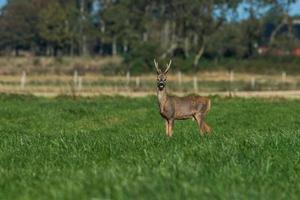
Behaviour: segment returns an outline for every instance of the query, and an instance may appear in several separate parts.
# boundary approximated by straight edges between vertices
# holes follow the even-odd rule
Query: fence
[[[10,93],[36,93],[64,95],[73,94],[93,94],[127,92],[155,92],[156,88],[156,79],[155,75],[132,76],[129,72],[122,76],[108,76],[93,74],[80,75],[76,70],[72,75],[30,75],[24,71],[18,78],[18,76],[0,75],[0,91]],[[294,90],[300,90],[300,84],[299,77],[294,75],[287,75],[284,71],[280,74],[275,74],[271,75],[267,74],[251,74],[235,73],[234,71],[226,72],[208,72],[191,75],[186,75],[180,72],[168,76],[167,86],[169,91],[174,92],[190,93],[209,92],[228,92],[233,93],[239,91],[271,91]]]

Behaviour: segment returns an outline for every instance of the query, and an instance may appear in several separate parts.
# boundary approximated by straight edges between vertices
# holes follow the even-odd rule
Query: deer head
[[[163,71],[160,69],[158,64],[154,58],[154,62],[157,72],[157,86],[160,91],[164,89],[166,85],[167,78],[167,74],[170,68],[172,61],[173,60],[170,60],[169,64],[166,65],[166,69]]]

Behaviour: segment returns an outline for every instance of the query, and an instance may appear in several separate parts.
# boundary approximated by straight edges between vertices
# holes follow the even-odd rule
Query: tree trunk
[[[105,23],[103,21],[101,24],[100,31],[101,29],[101,33],[105,33],[106,27],[105,28]]]
[[[178,47],[178,43],[175,31],[176,29],[176,22],[172,21],[174,22],[171,22],[171,29],[169,24],[168,33],[168,37],[169,43],[168,41],[169,47],[170,48],[167,48],[165,52],[161,55],[161,58],[166,58],[166,56],[172,53],[173,53],[174,50]]]
[[[205,40],[204,38],[201,46],[196,56],[195,55],[194,63],[194,67],[197,67],[199,63],[199,61],[203,54],[205,49]]]
[[[18,47],[15,47],[15,56],[18,57],[19,55],[19,51]]]
[[[186,58],[190,57],[189,56],[189,54],[190,42],[188,37],[185,37],[184,44],[184,53]]]
[[[87,48],[87,39],[85,35],[83,35],[82,40],[82,53],[85,57],[88,53]]]
[[[73,57],[74,55],[74,41],[75,40],[71,39],[70,50],[70,56]]]
[[[53,56],[56,57],[57,57],[58,53],[58,49],[57,46],[54,46],[53,49]]]
[[[171,28],[171,40],[173,44],[175,40],[176,41],[177,41],[176,30],[176,26],[177,26],[175,21],[174,21],[170,24],[172,25]]]
[[[30,54],[31,56],[35,56],[37,51],[37,46],[33,43],[31,43],[30,46]]]
[[[104,54],[104,45],[105,41],[102,37],[100,40],[100,45],[99,54],[102,55]],[[106,30],[106,26],[104,22],[102,22],[101,25],[100,29],[101,33],[103,33],[104,34]]]
[[[146,32],[144,32],[142,38],[143,36],[143,42],[148,42],[148,33]]]
[[[101,42],[100,40],[99,49],[98,53],[101,55],[105,54],[104,53],[102,40]]]
[[[171,21],[167,20],[164,25],[164,27],[161,33],[161,40],[162,48],[165,49],[169,46],[170,34],[170,22]]]
[[[46,50],[46,55],[48,56],[52,56],[52,52],[54,52],[52,50],[52,46],[51,45],[47,45]]]
[[[171,45],[161,56],[161,58],[164,58],[162,59],[166,58],[166,56],[172,53],[173,53],[173,52],[177,47],[178,46],[177,42],[172,44]]]
[[[269,45],[272,45],[274,42],[275,38],[277,34],[280,30],[287,22],[288,21],[287,16],[285,16],[280,24],[275,28],[271,34],[270,38]]]
[[[194,34],[193,39],[193,45],[196,46],[197,46],[199,40],[199,36],[196,34]]]
[[[117,45],[116,40],[114,37],[112,44],[112,56],[116,56],[117,54]]]
[[[85,15],[85,0],[80,0],[80,5],[81,21],[80,29],[81,35],[81,51],[82,55],[87,55],[87,46],[86,41],[87,43],[86,34],[85,36],[83,28],[84,24],[85,20],[86,22]]]
[[[124,54],[128,52],[128,46],[127,41],[124,41],[123,46],[123,52]]]

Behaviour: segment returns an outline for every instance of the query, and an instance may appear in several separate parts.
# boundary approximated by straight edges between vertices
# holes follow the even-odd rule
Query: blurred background
[[[180,93],[230,94],[250,95],[254,94],[300,96],[300,1],[291,0],[133,0],[0,0],[0,92],[9,93],[27,93],[39,95],[75,95],[122,94],[139,95],[155,93],[155,71],[152,59],[157,58],[162,67],[172,58],[173,63],[169,77],[169,91]]]

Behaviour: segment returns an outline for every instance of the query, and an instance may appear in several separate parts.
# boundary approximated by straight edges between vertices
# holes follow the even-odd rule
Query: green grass
[[[174,135],[172,139],[165,137],[164,123],[159,114],[155,97],[141,98],[137,99],[112,97],[86,98],[74,100],[67,98],[47,99],[28,96],[12,96],[0,95],[0,199],[159,199],[298,199],[300,195],[300,116],[300,101],[227,99],[213,98],[213,106],[206,121],[215,129],[212,136],[200,137],[197,131],[196,123],[190,120],[176,122]]]

